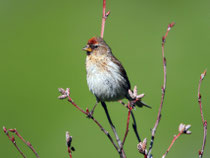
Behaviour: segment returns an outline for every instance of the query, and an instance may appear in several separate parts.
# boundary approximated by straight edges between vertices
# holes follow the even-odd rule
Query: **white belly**
[[[123,76],[119,73],[119,69],[117,65],[114,64],[107,66],[107,69],[102,69],[93,64],[94,65],[89,65],[87,68],[87,81],[89,89],[96,97],[98,100],[99,101],[116,101],[121,99],[125,97],[127,93],[126,82],[126,81]]]

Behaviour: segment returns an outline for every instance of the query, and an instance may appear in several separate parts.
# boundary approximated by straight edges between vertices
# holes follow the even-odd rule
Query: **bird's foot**
[[[92,120],[93,116],[93,112],[95,112],[93,110],[87,114],[87,118],[91,118]]]
[[[90,113],[89,111],[87,117],[89,118],[93,118],[93,114],[96,107],[98,103],[98,101],[97,101],[92,110],[91,111]]]
[[[130,106],[133,108],[131,109],[135,109],[135,104],[137,100],[133,100],[131,101],[130,102]]]

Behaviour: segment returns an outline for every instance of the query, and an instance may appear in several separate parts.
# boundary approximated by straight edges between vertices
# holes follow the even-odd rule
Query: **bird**
[[[100,102],[105,109],[105,102],[116,101],[118,101],[125,98],[131,101],[133,100],[129,94],[128,90],[132,87],[131,86],[126,72],[120,61],[114,56],[111,49],[108,45],[104,40],[103,38],[99,37],[91,37],[93,38],[89,39],[87,45],[82,49],[87,52],[85,53],[87,54],[86,58],[86,62],[87,84],[90,91],[95,95],[96,99],[96,104],[91,112],[93,113],[94,110],[96,105]],[[142,107],[145,106],[151,108],[151,107],[147,105],[140,100],[139,100],[134,104],[138,106],[138,107]]]

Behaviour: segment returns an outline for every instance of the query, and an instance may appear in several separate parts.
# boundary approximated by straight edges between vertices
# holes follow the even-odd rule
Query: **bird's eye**
[[[98,48],[98,45],[94,45],[93,48]]]

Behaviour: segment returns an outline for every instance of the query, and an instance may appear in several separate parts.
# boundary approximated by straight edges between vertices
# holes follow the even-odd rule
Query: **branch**
[[[105,25],[105,22],[110,13],[110,12],[109,10],[106,14],[106,0],[103,0],[103,12],[102,19],[101,32],[101,38],[103,38]]]
[[[202,80],[203,80],[206,74],[206,70],[201,74],[198,87],[198,101],[200,109],[201,116],[203,127],[203,131],[204,135],[203,136],[203,141],[202,148],[203,149],[199,150],[199,158],[202,158],[206,142],[207,130],[207,121],[205,120],[204,119],[202,107],[201,96],[200,89]]]
[[[8,130],[3,126],[4,133],[6,134],[16,148],[22,156],[22,157],[26,158],[26,157],[17,145],[15,140],[14,136],[10,137]]]
[[[59,91],[62,95],[57,98],[62,99],[68,98],[68,101],[81,112],[86,115],[86,116],[92,119],[102,131],[109,139],[115,148],[118,152],[119,154],[119,150],[117,146],[114,142],[111,136],[108,131],[106,131],[103,127],[93,116],[91,117],[89,117],[90,115],[90,113],[88,109],[86,109],[86,112],[79,107],[72,99],[70,96],[70,89],[68,88],[65,90],[61,88],[59,88]]]
[[[142,142],[141,141],[140,137],[138,133],[137,126],[134,114],[131,110],[131,114],[133,121],[133,122],[132,126],[135,134],[137,138],[138,142]],[[119,104],[120,103],[127,108],[128,108],[128,105],[126,104],[121,100],[119,100]]]
[[[165,158],[168,153],[175,142],[182,134],[191,134],[191,130],[190,132],[189,129],[191,126],[191,125],[180,124],[179,127],[179,131],[178,135],[175,135],[170,145],[165,153],[162,157],[163,158]]]
[[[152,130],[152,133],[150,145],[148,153],[148,157],[150,158],[151,157],[151,153],[152,149],[155,136],[156,131],[160,121],[161,117],[161,113],[163,105],[165,95],[166,87],[166,59],[164,53],[164,49],[166,37],[167,37],[168,33],[170,30],[175,24],[173,21],[172,23],[168,25],[167,31],[165,35],[165,36],[162,37],[162,55],[163,61],[164,77],[164,82],[162,88],[162,94],[161,101],[158,114],[156,122]]]
[[[75,150],[74,147],[71,147],[71,143],[72,143],[72,136],[71,137],[68,131],[66,132],[66,144],[67,144],[67,150],[68,150],[69,157],[72,158],[72,151],[74,151]],[[71,150],[73,150],[71,151]]]
[[[132,126],[135,134],[137,138],[138,142],[141,142],[141,140],[138,133],[137,126],[134,114],[132,111],[133,108],[135,108],[133,105],[135,105],[136,102],[140,100],[144,97],[144,93],[140,94],[138,94],[137,87],[138,86],[134,86],[133,92],[132,90],[128,90],[128,92],[131,98],[132,98],[132,102],[131,100],[128,104],[126,104],[121,100],[117,101],[120,103],[124,106],[130,110],[130,112],[128,116],[129,116],[129,120],[130,119],[130,115],[131,114],[133,121],[133,122]],[[132,107],[131,111],[130,109]]]
[[[127,108],[128,108],[129,112],[128,110],[127,124],[125,133],[124,138],[122,144],[122,148],[123,150],[123,146],[127,137],[127,135],[129,131],[129,125],[130,119],[130,115],[132,115],[133,121],[133,125],[134,133],[136,134],[139,144],[141,144],[141,140],[138,133],[137,128],[137,127],[134,115],[132,111],[133,108],[136,102],[141,100],[144,96],[144,94],[138,94],[137,87],[138,86],[134,86],[134,90],[133,91],[129,89],[128,92],[132,100],[127,103],[129,104],[126,104],[122,101],[120,99],[119,103],[120,103]],[[140,153],[141,148],[140,150],[137,144],[137,147]],[[147,140],[145,138],[144,143],[146,143],[145,141]],[[144,149],[144,153],[146,153],[145,151]],[[146,145],[145,146],[146,148]]]
[[[120,155],[120,157],[125,158],[126,156],[124,151],[122,147],[122,143],[118,135],[114,125],[109,114],[107,107],[105,102],[101,102],[102,107],[103,107],[107,118],[112,130],[114,134],[120,150],[118,152]]]
[[[27,143],[22,136],[18,133],[16,129],[9,129],[7,130],[4,126],[3,128],[4,132],[12,142],[16,148],[24,158],[26,157],[17,145],[15,139],[15,137],[14,136],[10,137],[9,132],[15,133],[27,146],[31,149],[36,156],[38,158],[40,158],[38,154],[33,147],[30,142],[27,141]]]
[[[132,106],[130,106],[130,102],[128,103],[128,107],[129,111],[128,109],[127,123],[125,134],[123,140],[121,147],[120,151],[121,150],[122,151],[125,141],[127,137],[129,131],[129,127],[130,117],[132,109]]]

